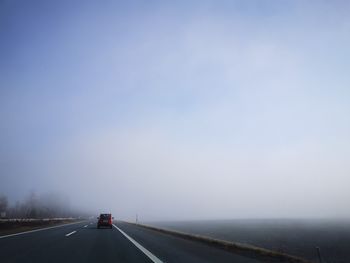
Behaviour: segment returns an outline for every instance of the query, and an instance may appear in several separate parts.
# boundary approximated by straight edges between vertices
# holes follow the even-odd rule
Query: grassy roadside
[[[155,231],[165,234],[176,236],[184,239],[191,240],[202,243],[221,249],[223,249],[229,252],[247,257],[253,258],[259,260],[263,262],[278,262],[301,263],[312,263],[314,262],[305,259],[284,253],[250,245],[246,244],[239,243],[216,239],[204,236],[190,234],[182,232],[165,229],[147,225],[133,223],[124,221],[124,223],[130,224]]]
[[[18,220],[4,221],[0,221],[0,236],[6,235],[33,230],[43,228],[71,223],[76,222],[83,221],[80,219],[38,219],[34,220]]]

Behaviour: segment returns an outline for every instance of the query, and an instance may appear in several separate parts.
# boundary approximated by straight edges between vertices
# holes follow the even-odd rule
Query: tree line
[[[10,205],[8,198],[4,195],[0,195],[0,217],[5,218],[25,218],[23,219],[31,218],[35,219],[46,218],[69,217],[75,217],[79,215],[73,212],[70,208],[68,199],[64,197],[57,194],[49,194],[39,195],[34,192],[32,192],[23,200],[15,202],[14,204]]]

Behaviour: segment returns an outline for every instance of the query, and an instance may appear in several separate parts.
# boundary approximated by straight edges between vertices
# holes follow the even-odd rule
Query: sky
[[[0,8],[0,193],[5,194],[11,202],[25,198],[31,191],[39,194],[56,193],[69,198],[69,206],[94,213],[110,211],[119,219],[133,219],[137,213],[141,220],[158,220],[311,217],[350,217],[350,134],[350,5],[348,1],[279,1],[275,0],[255,1],[39,1],[1,0]]]

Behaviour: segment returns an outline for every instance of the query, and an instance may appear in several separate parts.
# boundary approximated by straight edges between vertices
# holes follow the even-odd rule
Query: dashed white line
[[[153,254],[132,238],[114,224],[112,225],[122,234],[132,243],[139,249],[149,258],[155,263],[163,263],[163,261],[162,261]]]
[[[37,229],[23,232],[12,234],[1,236],[0,235],[0,239],[9,237],[16,236],[20,235],[25,234],[47,230],[60,227],[67,226],[69,225],[81,223],[82,222],[75,222],[67,224],[66,224],[55,226],[44,228]]]
[[[65,235],[67,237],[77,232],[78,231],[73,231]]]
[[[84,228],[85,228],[89,225],[85,225]]]

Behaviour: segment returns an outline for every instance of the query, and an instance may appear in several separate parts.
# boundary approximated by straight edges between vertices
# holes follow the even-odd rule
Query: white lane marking
[[[69,233],[64,236],[68,237],[73,234],[77,232],[78,231],[73,231]]]
[[[20,235],[25,234],[47,230],[60,227],[67,226],[69,225],[81,223],[82,222],[73,222],[75,223],[71,223],[55,226],[44,228],[37,229],[23,232],[12,234],[1,236],[0,235],[0,239],[9,237],[16,236]]]
[[[89,225],[85,225],[84,228],[85,228]]]
[[[114,224],[112,225],[122,234],[132,243],[139,249],[149,258],[155,263],[163,263],[163,261],[162,261],[153,254],[148,250],[132,238]]]

